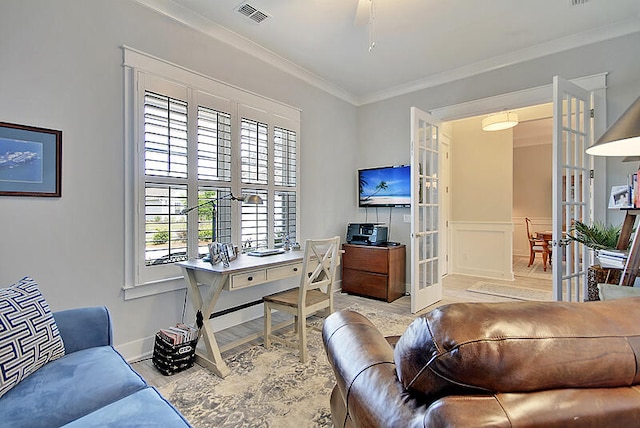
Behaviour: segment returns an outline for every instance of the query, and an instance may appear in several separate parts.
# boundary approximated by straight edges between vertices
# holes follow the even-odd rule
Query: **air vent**
[[[270,16],[266,13],[257,9],[251,5],[247,3],[243,3],[238,7],[237,11],[257,23],[261,23]]]

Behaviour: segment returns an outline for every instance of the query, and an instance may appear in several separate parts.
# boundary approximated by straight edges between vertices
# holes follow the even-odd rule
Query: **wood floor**
[[[467,291],[469,287],[479,281],[487,281],[487,279],[463,275],[447,275],[443,280],[443,300],[419,312],[416,316],[429,311],[441,305],[459,302],[485,302],[516,301],[513,299],[483,294]],[[334,298],[335,310],[340,310],[357,303],[361,305],[375,308],[398,314],[410,314],[410,296],[404,296],[391,303],[337,292]],[[246,336],[263,330],[263,319],[261,318],[215,333],[220,346]],[[133,368],[150,384],[157,387],[174,380],[183,373],[188,373],[188,371],[166,377],[159,373],[152,364],[151,359],[147,359],[132,363]],[[552,290],[552,284],[551,280],[519,276],[513,281],[490,280],[491,282],[508,285],[546,290]],[[223,358],[233,354],[246,347],[262,344],[262,337],[243,345],[222,353]],[[274,313],[274,324],[284,319],[278,317],[279,313]]]

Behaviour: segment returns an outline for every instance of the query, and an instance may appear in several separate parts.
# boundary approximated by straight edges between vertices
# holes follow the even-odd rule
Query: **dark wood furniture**
[[[406,246],[402,244],[394,246],[371,246],[348,244],[343,244],[344,253],[342,257],[342,292],[380,299],[390,303],[405,294],[405,272]]]
[[[541,253],[542,258],[543,262],[543,268],[546,273],[547,267],[547,263],[551,255],[551,251],[548,244],[548,240],[538,234],[534,235],[530,232],[530,228],[531,220],[527,217],[525,217],[526,228],[530,249],[530,257],[528,267],[532,265],[534,261],[536,253]]]
[[[620,281],[620,285],[627,286],[633,286],[640,268],[640,240],[638,237],[638,231],[636,230],[632,243],[625,266]],[[627,250],[631,239],[637,215],[640,214],[640,209],[627,209],[621,231],[616,248],[619,250]]]

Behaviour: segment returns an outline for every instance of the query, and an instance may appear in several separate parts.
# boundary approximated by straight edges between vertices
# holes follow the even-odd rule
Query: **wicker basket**
[[[621,269],[611,268],[603,268],[599,265],[594,265],[588,268],[588,290],[587,301],[595,301],[600,300],[599,293],[597,285],[600,283],[615,284],[619,283],[622,271]]]

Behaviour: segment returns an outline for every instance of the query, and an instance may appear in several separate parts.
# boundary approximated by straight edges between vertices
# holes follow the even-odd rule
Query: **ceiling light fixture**
[[[513,112],[503,112],[490,115],[482,120],[482,130],[487,131],[496,131],[508,129],[514,127],[518,124],[518,115]]]
[[[601,156],[640,156],[640,96],[603,135],[598,139],[594,145],[586,149],[586,153],[590,155]]]

